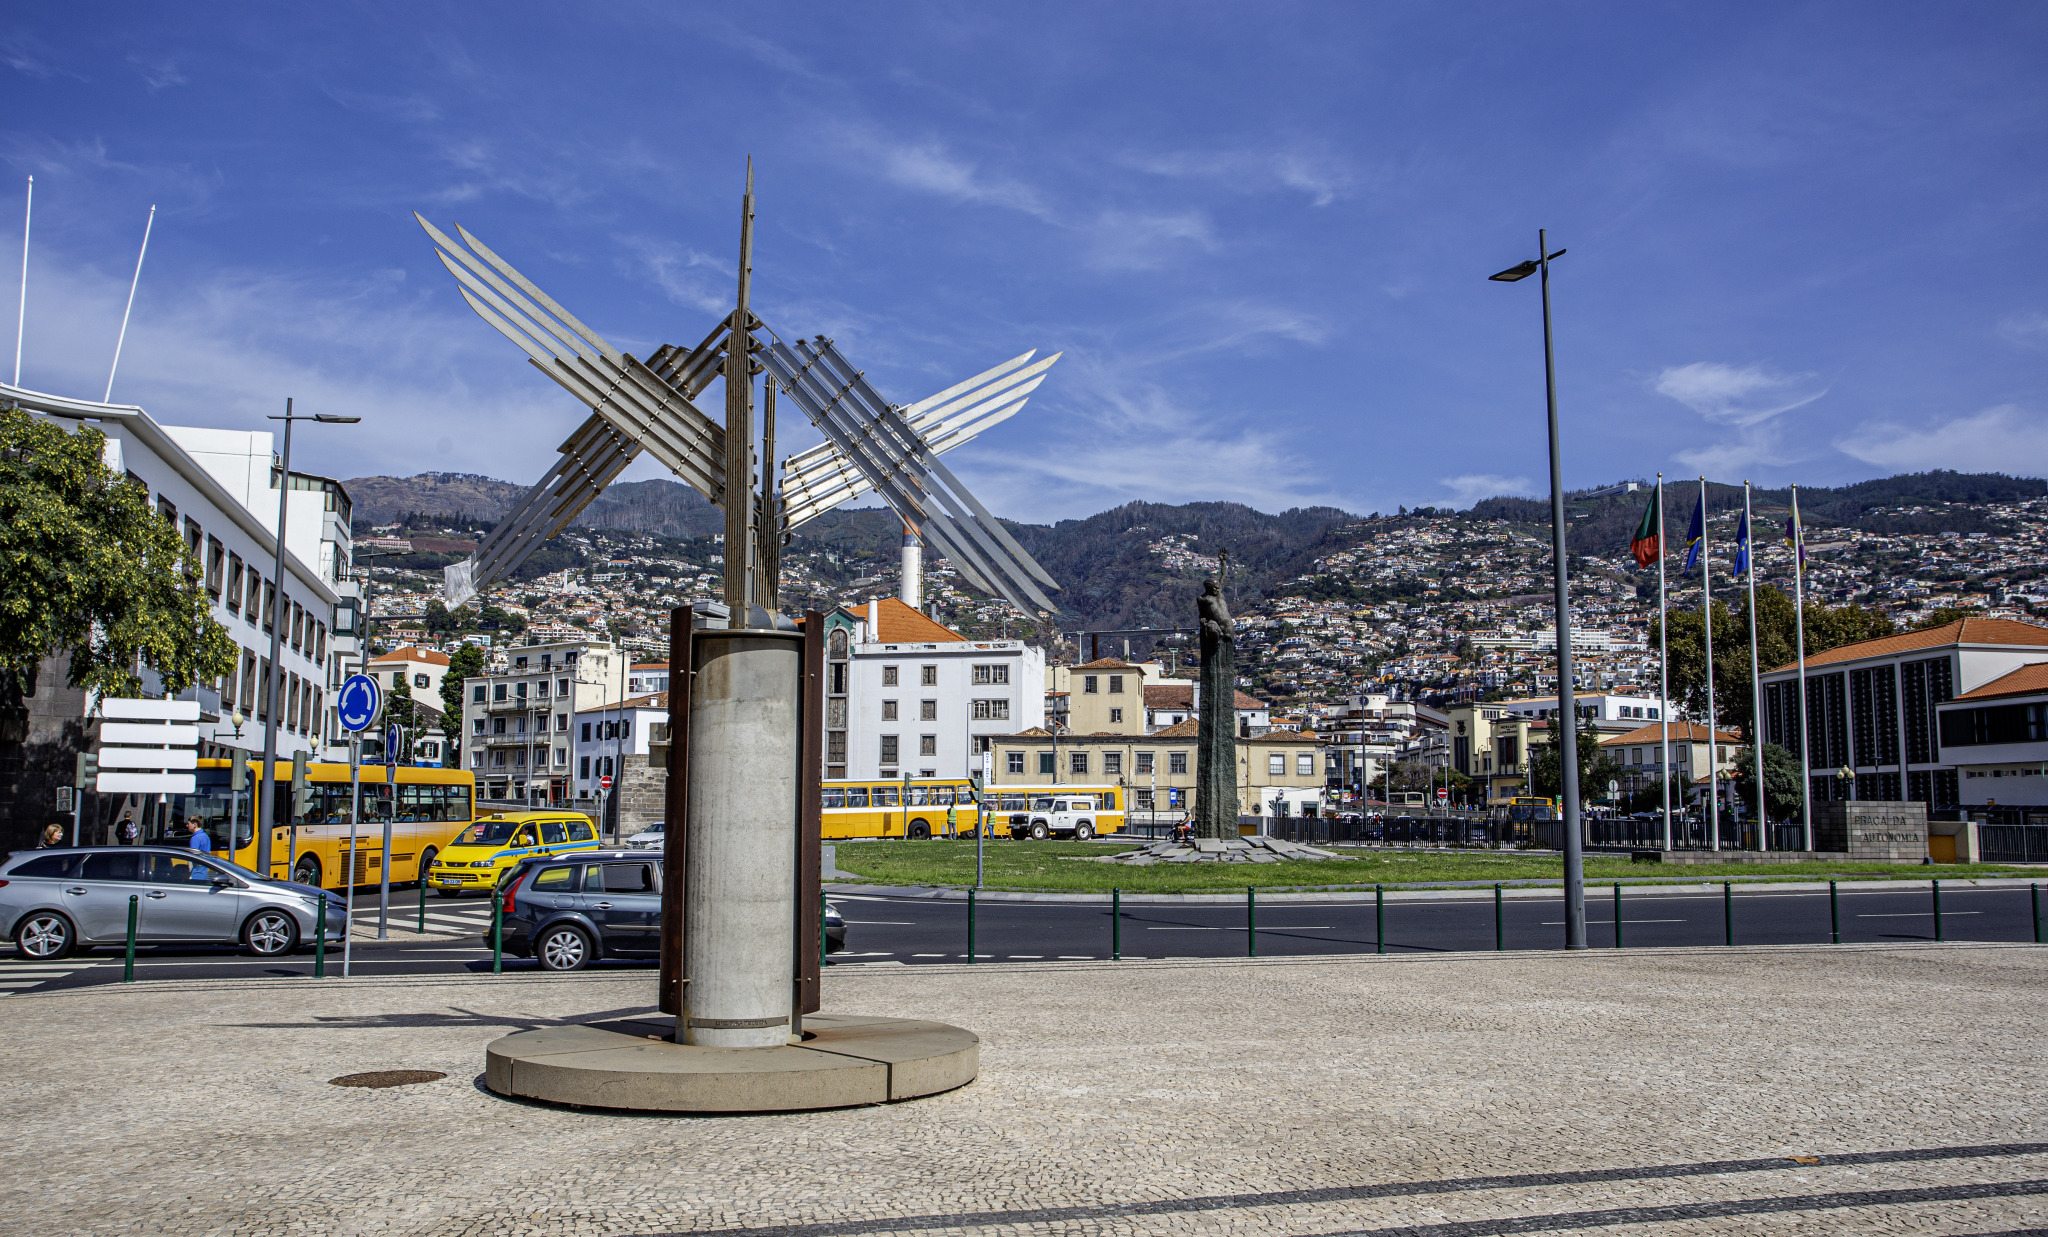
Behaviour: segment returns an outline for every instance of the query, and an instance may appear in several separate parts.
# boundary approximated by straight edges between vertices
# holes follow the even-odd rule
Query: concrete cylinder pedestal
[[[758,1048],[785,1045],[792,1031],[795,856],[802,637],[795,632],[741,630],[698,633],[689,721],[689,849],[683,1006],[674,1031],[677,1042],[703,1047]]]

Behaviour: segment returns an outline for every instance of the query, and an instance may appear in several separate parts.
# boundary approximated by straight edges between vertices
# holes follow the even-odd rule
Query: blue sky
[[[756,309],[785,336],[829,333],[893,398],[908,402],[1031,347],[1067,353],[1025,412],[949,458],[1000,515],[1043,522],[1139,499],[1385,509],[1534,491],[1545,483],[1538,289],[1483,278],[1533,253],[1539,225],[1563,248],[1553,285],[1568,484],[1655,474],[1822,484],[1934,467],[2048,474],[2048,8],[2037,4],[1098,5],[70,5],[16,6],[0,42],[0,254],[17,245],[24,178],[37,178],[23,384],[98,398],[148,206],[160,208],[115,392],[169,422],[248,427],[283,403],[364,415],[361,428],[312,431],[300,461],[339,476],[452,469],[529,482],[584,413],[464,306],[409,212],[462,223],[628,352],[701,339],[730,296],[744,158],[757,160]]]

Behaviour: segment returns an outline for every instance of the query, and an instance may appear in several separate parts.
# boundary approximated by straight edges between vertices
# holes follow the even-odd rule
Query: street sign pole
[[[393,822],[398,808],[396,769],[397,750],[390,741],[398,735],[398,728],[394,726],[387,737],[387,787],[389,800],[383,823],[381,863],[380,867],[378,940],[388,939],[388,923]]]
[[[353,897],[360,816],[360,786],[361,740],[359,731],[351,735],[351,799],[349,856],[343,875],[346,907],[344,941],[343,978],[350,977],[351,947],[353,931]],[[324,951],[324,940],[320,946]]]
[[[355,868],[361,819],[360,803],[361,734],[374,725],[381,712],[383,693],[376,680],[365,674],[358,673],[348,677],[336,694],[336,713],[341,726],[350,733],[351,801],[348,859],[343,876],[348,927],[344,934],[343,977],[350,975]],[[389,832],[387,826],[384,868],[388,874]],[[388,886],[382,890],[388,904]],[[380,937],[384,927],[380,919]]]

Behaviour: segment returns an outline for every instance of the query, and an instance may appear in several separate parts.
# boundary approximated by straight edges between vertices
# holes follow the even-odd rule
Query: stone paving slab
[[[1993,1233],[2048,1225],[2048,949],[2033,946],[1911,945],[829,969],[823,987],[829,1009],[970,1026],[982,1037],[980,1079],[951,1093],[892,1106],[773,1116],[679,1118],[579,1112],[499,1099],[481,1086],[485,1045],[510,1031],[651,1017],[651,973],[165,981],[12,997],[0,1050],[0,1091],[11,1134],[0,1146],[0,1213],[21,1233],[649,1234],[747,1229],[794,1237],[882,1234],[1257,1234],[1571,1232],[1642,1234]],[[333,1076],[383,1069],[445,1070],[445,1080],[384,1090],[328,1086]]]

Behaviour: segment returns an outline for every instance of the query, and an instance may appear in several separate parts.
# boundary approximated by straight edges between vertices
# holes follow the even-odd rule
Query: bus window
[[[594,841],[595,837],[591,824],[583,819],[569,821],[567,825],[569,840],[575,842]]]
[[[871,803],[874,808],[893,808],[899,806],[899,792],[895,786],[874,787],[871,793]]]
[[[952,806],[955,801],[955,788],[951,786],[930,788],[930,803],[935,806]]]
[[[543,844],[548,845],[559,845],[567,842],[566,822],[556,820],[539,822],[540,834]]]
[[[914,786],[908,789],[908,806],[929,806],[942,805],[939,796],[943,788],[922,786]]]
[[[850,787],[845,790],[846,801],[845,806],[849,808],[865,808],[869,806],[867,789],[863,787]]]
[[[830,809],[843,808],[847,806],[847,791],[843,788],[830,788],[821,790],[821,808]]]
[[[1000,807],[996,810],[1015,812],[1021,812],[1030,810],[1030,796],[1020,793],[1013,793],[1000,796]]]
[[[1117,811],[1116,796],[1116,791],[1107,791],[1097,795],[1096,811]]]

